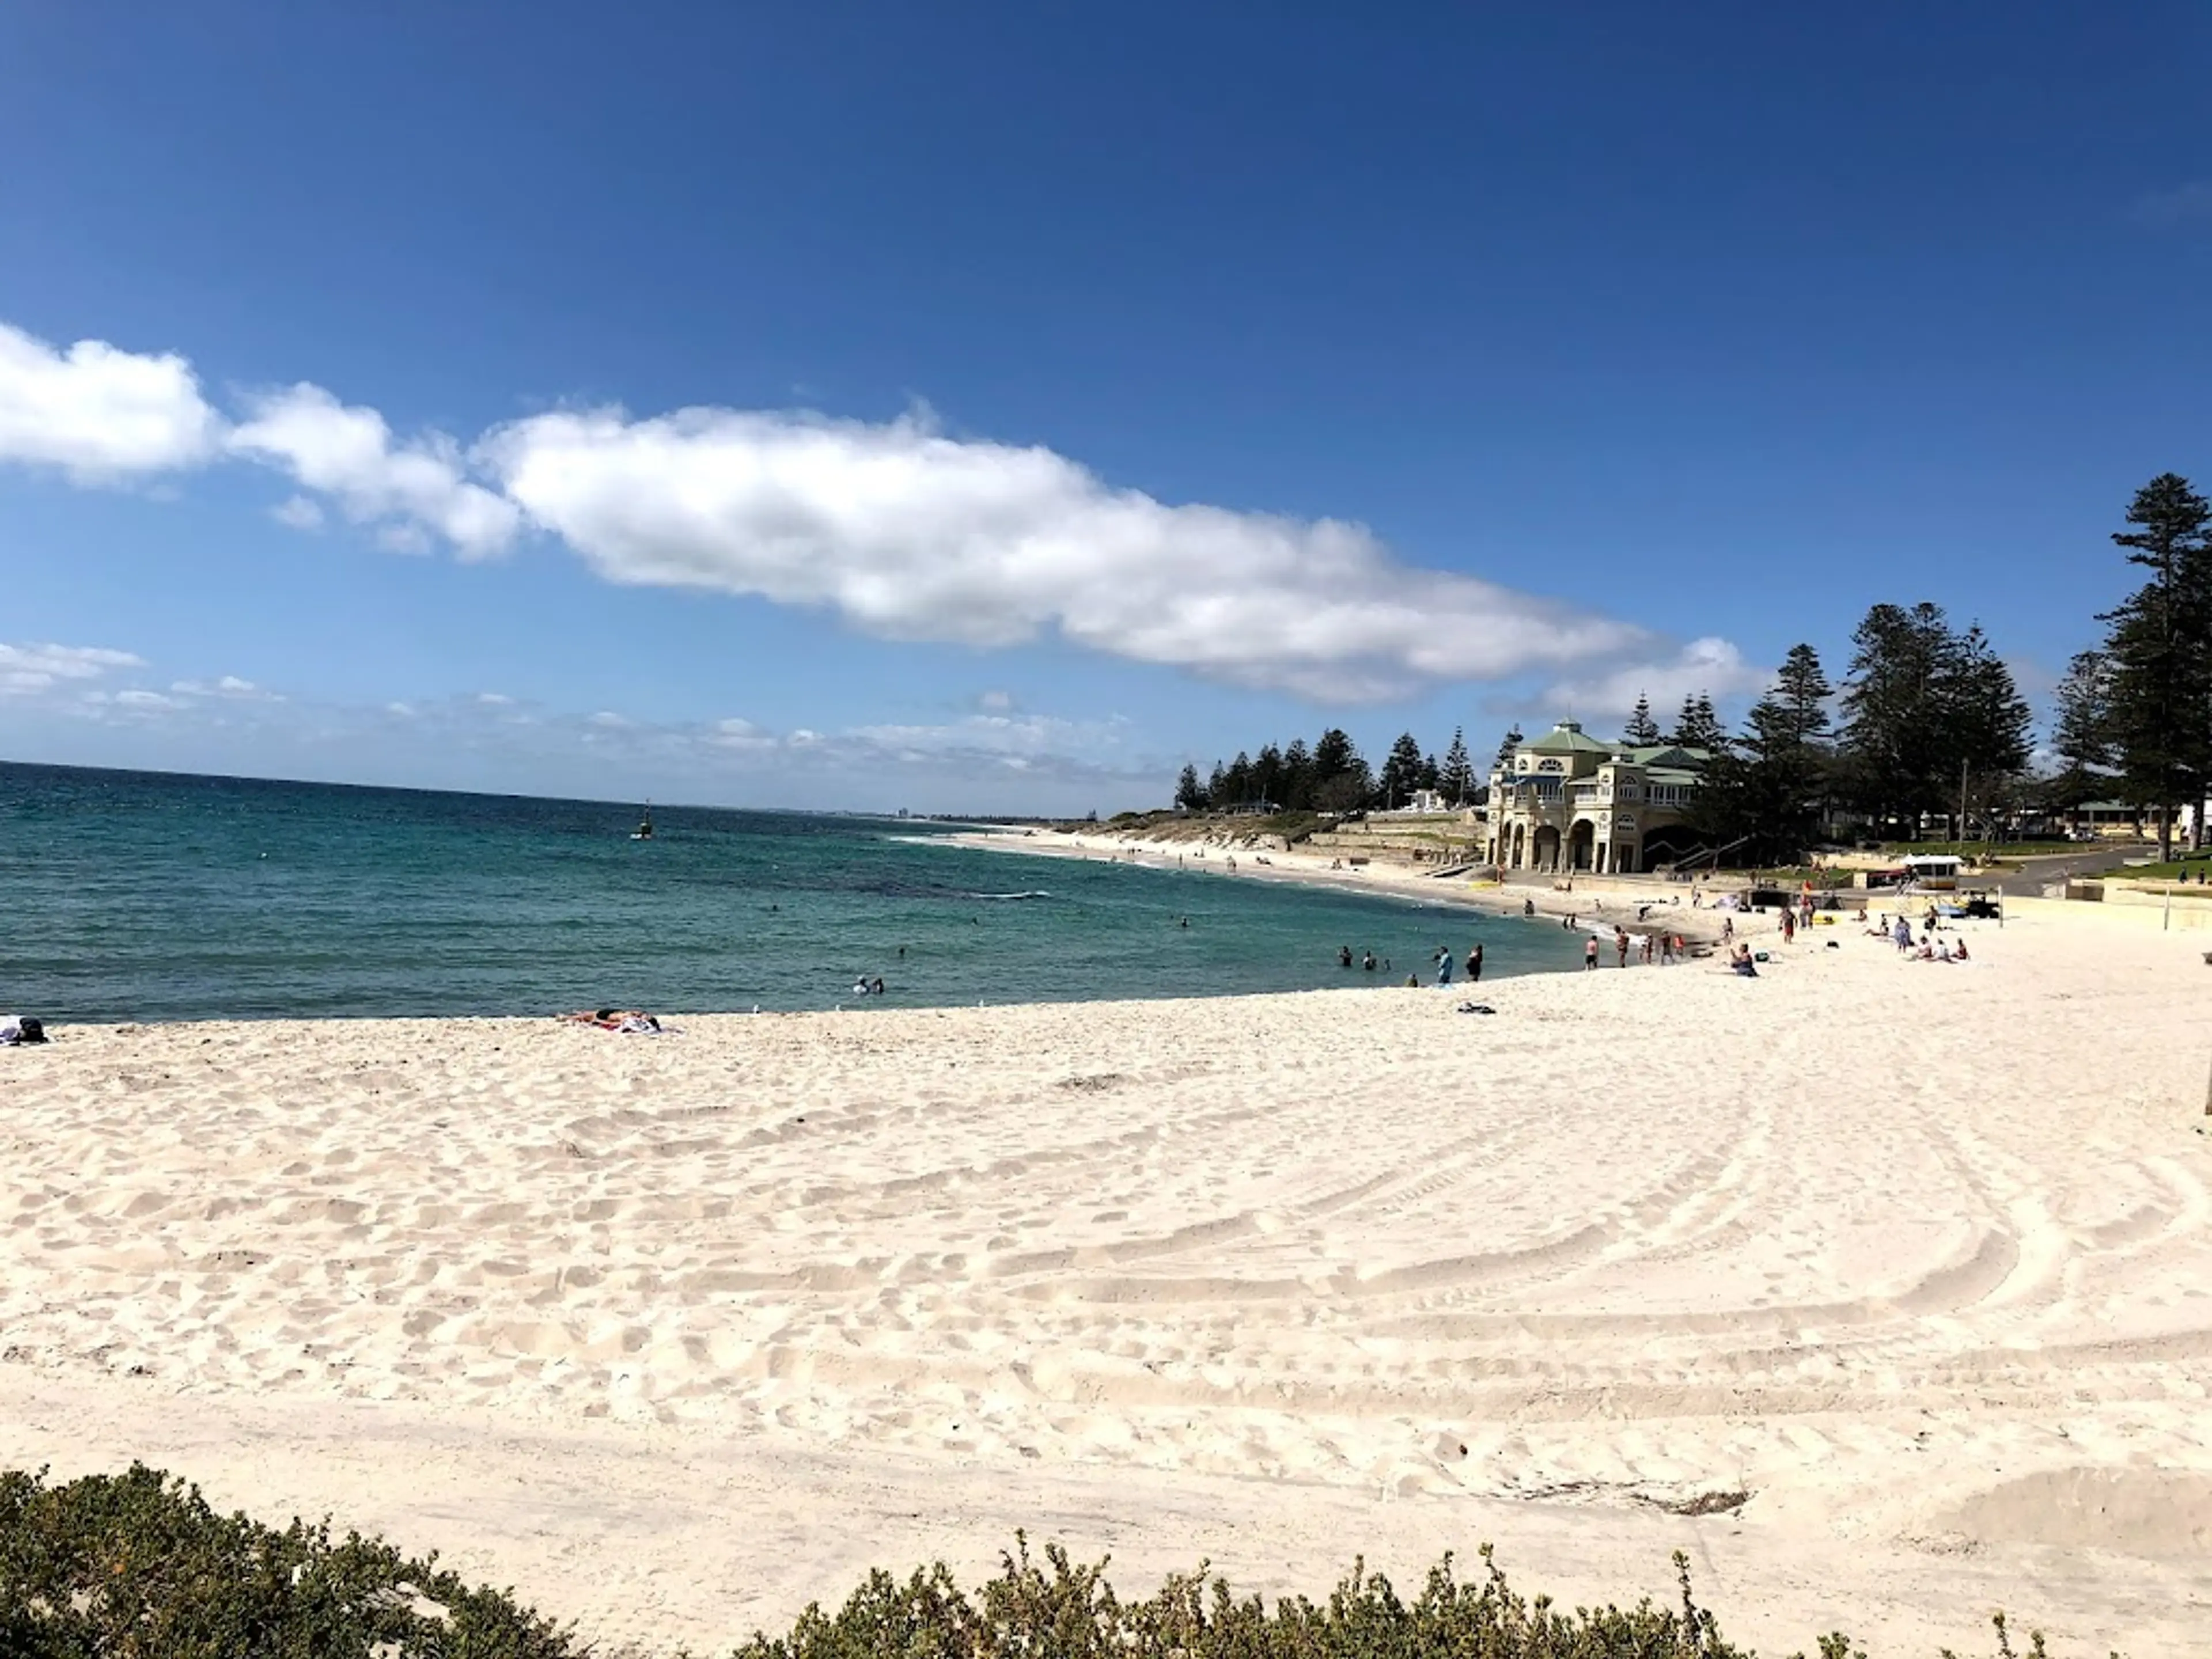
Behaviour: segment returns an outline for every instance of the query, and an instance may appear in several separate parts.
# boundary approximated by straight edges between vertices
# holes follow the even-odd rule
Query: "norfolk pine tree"
[[[2180,475],[2165,472],[2137,491],[2125,516],[2130,530],[2112,534],[2130,562],[2151,573],[2143,586],[2102,619],[2109,627],[2104,653],[2109,669],[2106,732],[2128,794],[2157,809],[2160,859],[2172,857],[2173,808],[2184,800],[2202,803],[2212,773],[2212,508]],[[2196,817],[2197,844],[2202,845],[2202,810]]]
[[[1440,771],[1439,786],[1455,806],[1464,805],[1474,789],[1474,778],[1470,757],[1464,742],[1463,729],[1455,726],[1452,741],[1447,750]]]
[[[1632,749],[1656,746],[1663,742],[1663,735],[1652,714],[1647,696],[1640,692],[1624,730],[1623,743]]]
[[[1686,695],[1675,726],[1666,740],[1681,747],[1702,749],[1718,754],[1729,742],[1708,693],[1699,692],[1693,696]]]
[[[2055,690],[2051,747],[2061,766],[2047,785],[2051,804],[2076,817],[2085,805],[2113,787],[2114,747],[2111,736],[2110,665],[2101,651],[2077,653]]]
[[[1397,738],[1384,762],[1376,784],[1386,810],[1404,805],[1420,786],[1424,762],[1420,747],[1410,731]]]

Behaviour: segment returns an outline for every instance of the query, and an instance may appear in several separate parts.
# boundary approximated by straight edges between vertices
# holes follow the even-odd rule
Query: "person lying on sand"
[[[563,1022],[586,1024],[624,1034],[660,1034],[665,1029],[655,1016],[645,1012],[603,1009],[593,1011],[580,1011],[558,1016]]]

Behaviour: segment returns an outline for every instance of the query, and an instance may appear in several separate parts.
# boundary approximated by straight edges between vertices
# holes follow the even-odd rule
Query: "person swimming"
[[[1375,970],[1377,965],[1376,955],[1370,950],[1364,952],[1362,962],[1362,967],[1365,971],[1371,972]]]

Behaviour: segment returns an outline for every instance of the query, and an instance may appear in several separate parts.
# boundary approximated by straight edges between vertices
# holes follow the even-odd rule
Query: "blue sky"
[[[1932,599],[1983,624],[2039,691],[2125,580],[2106,539],[2134,487],[2164,468],[2206,476],[2212,282],[2212,11],[2200,5],[1528,8],[500,5],[93,7],[29,0],[0,19],[0,757],[760,805],[1060,811],[1152,803],[1180,763],[1340,722],[1374,752],[1408,726],[1432,745],[1569,711],[1604,726],[1643,688],[1664,708],[1701,687],[1737,708],[1790,643],[1808,638],[1838,671],[1868,603]]]

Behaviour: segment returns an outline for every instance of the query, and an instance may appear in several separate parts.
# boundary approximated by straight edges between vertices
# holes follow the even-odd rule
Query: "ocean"
[[[1578,967],[1580,936],[1517,917],[1221,875],[989,853],[950,845],[942,829],[913,821],[656,805],[654,839],[634,842],[636,805],[0,763],[0,1008],[61,1022],[549,1013],[591,1006],[676,1012],[1203,996],[1427,980],[1435,948],[1485,943],[1486,976]],[[1392,961],[1390,975],[1338,966],[1344,945]],[[852,984],[860,975],[884,978],[886,994],[856,1002]]]

